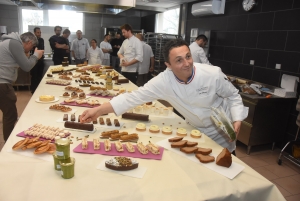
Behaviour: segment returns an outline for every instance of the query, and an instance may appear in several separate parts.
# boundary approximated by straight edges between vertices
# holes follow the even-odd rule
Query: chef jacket
[[[139,66],[139,62],[142,62],[143,60],[143,49],[141,41],[133,35],[129,38],[125,40],[124,41],[118,52],[118,54],[122,54],[127,62],[129,62],[134,59],[140,61],[132,65],[126,67],[122,67],[122,72],[137,72]]]
[[[193,42],[189,47],[192,55],[193,61],[197,63],[202,63],[206,64],[211,65],[208,60],[206,56],[205,52],[202,47],[201,47],[195,42]]]
[[[229,142],[230,138],[222,131],[216,127],[210,117],[211,113],[211,107],[223,107],[228,116],[233,121],[242,121],[248,116],[248,108],[244,107],[241,97],[238,93],[238,91],[231,83],[223,73],[219,67],[211,66],[204,64],[194,63],[194,66],[192,75],[187,83],[180,81],[168,67],[166,70],[155,77],[142,87],[131,93],[126,93],[113,98],[110,102],[116,114],[119,115],[138,105],[158,99],[162,99],[168,101],[180,114],[184,116],[187,123],[195,127],[222,146],[227,148],[232,152],[235,148],[235,142]]]
[[[77,59],[85,59],[86,57],[86,53],[87,51],[90,47],[88,40],[85,38],[80,39],[80,40],[77,38],[73,40],[71,46],[71,51],[74,51],[75,57]]]
[[[87,58],[89,62],[89,64],[93,65],[94,64],[102,64],[102,60],[104,56],[103,52],[102,51],[99,47],[96,47],[94,50],[93,47],[90,47],[88,50],[87,54]]]
[[[105,41],[102,41],[100,44],[100,48],[103,49],[108,49],[112,50],[112,48],[111,44]],[[110,57],[110,53],[104,53],[104,58],[102,59],[108,59],[109,61]]]
[[[139,62],[139,66],[138,73],[141,74],[147,74],[149,72],[150,64],[150,58],[155,56],[154,55],[151,47],[152,46],[150,46],[143,41],[141,41],[143,49],[143,61],[141,62]]]

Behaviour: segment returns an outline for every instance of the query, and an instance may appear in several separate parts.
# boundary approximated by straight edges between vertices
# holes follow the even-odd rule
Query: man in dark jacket
[[[63,61],[63,56],[64,58],[67,49],[69,49],[69,44],[65,44],[64,41],[66,40],[62,37],[61,36],[62,27],[58,26],[57,25],[54,29],[55,33],[49,40],[49,42],[53,52],[53,59],[54,65],[61,65]]]

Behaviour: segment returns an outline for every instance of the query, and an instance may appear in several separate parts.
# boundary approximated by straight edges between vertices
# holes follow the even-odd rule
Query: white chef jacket
[[[88,40],[85,38],[83,38],[80,40],[77,38],[73,40],[71,46],[71,51],[75,51],[74,52],[76,59],[85,59],[86,57],[86,52],[90,47]]]
[[[125,67],[122,67],[122,72],[137,72],[139,65],[140,64],[138,63],[143,61],[143,49],[141,41],[133,35],[129,38],[125,40],[124,41],[118,52],[118,54],[122,54],[125,58],[127,62],[129,62],[134,59],[138,60],[139,62],[129,66]]]
[[[102,51],[99,47],[96,47],[94,50],[93,47],[91,47],[88,49],[87,56],[88,61],[89,59],[89,64],[102,64],[102,60],[104,56],[103,52]]]
[[[151,47],[152,46],[150,46],[143,41],[141,41],[143,49],[143,61],[141,62],[139,62],[139,68],[138,73],[141,74],[147,74],[149,72],[150,64],[150,58],[155,56],[154,55]]]
[[[197,63],[202,63],[206,64],[211,65],[208,60],[206,56],[205,52],[202,47],[201,47],[195,42],[193,42],[189,47],[192,55],[193,61]]]
[[[241,96],[238,94],[238,90],[229,82],[219,67],[211,66],[204,64],[194,63],[194,67],[192,76],[186,84],[178,79],[170,69],[167,69],[151,80],[142,87],[131,93],[126,93],[113,98],[110,102],[116,114],[119,115],[136,106],[158,99],[162,99],[168,101],[179,113],[185,117],[187,123],[197,128],[222,146],[227,148],[232,152],[235,148],[235,142],[229,142],[229,137],[222,131],[216,127],[210,117],[211,113],[211,107],[217,107],[222,106],[229,117],[234,121],[242,121],[248,116],[248,108],[245,108],[242,102]]]
[[[112,51],[112,47],[111,44],[105,41],[102,41],[100,44],[100,48],[103,49],[111,49]],[[104,53],[104,58],[102,59],[106,59],[109,60],[110,58],[110,53]]]

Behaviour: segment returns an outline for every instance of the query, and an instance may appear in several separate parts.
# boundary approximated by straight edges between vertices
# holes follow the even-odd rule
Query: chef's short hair
[[[120,27],[121,30],[124,29],[127,31],[129,31],[129,29],[132,33],[132,29],[131,25],[127,24],[125,24]]]
[[[97,44],[97,40],[95,39],[93,39],[89,42],[95,41],[96,45]]]
[[[55,26],[54,29],[55,32],[57,28],[61,29],[62,31],[62,27],[60,26]]]
[[[71,33],[69,29],[65,29],[63,32],[63,34],[70,34]]]
[[[189,48],[189,46],[187,42],[182,39],[173,39],[175,40],[171,40],[166,43],[163,49],[163,53],[164,61],[170,63],[169,60],[169,54],[171,50],[172,49],[177,47],[186,46]]]
[[[202,35],[197,36],[196,40],[198,40],[202,39],[204,41],[208,41],[208,39],[205,35],[201,34]]]
[[[37,46],[38,42],[37,38],[34,34],[30,32],[25,32],[27,33],[23,33],[20,37],[23,43],[25,43],[31,41],[32,41],[32,45],[35,46]]]

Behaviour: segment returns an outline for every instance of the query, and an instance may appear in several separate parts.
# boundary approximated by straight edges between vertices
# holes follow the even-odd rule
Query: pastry
[[[136,130],[139,131],[146,131],[146,125],[143,123],[138,123],[136,126]]]
[[[48,108],[50,109],[63,111],[61,112],[68,112],[72,110],[70,107],[63,106],[63,105],[56,104],[51,106]]]
[[[65,99],[64,102],[69,103],[75,102],[75,100],[71,99]]]
[[[140,143],[137,143],[137,148],[141,154],[148,154],[148,150],[147,147],[144,146],[142,142],[138,142]]]
[[[187,154],[190,154],[195,152],[198,148],[196,147],[181,147],[180,150],[181,151]]]
[[[33,142],[27,145],[26,146],[27,149],[39,147],[43,142],[44,141],[35,141],[37,142]]]
[[[116,83],[129,83],[129,79],[118,79],[117,78]]]
[[[189,140],[185,146],[188,147],[194,147],[198,145],[198,142],[191,142]]]
[[[47,83],[46,84],[63,85],[62,86],[70,85],[72,83],[70,81],[64,80],[49,80],[45,82]]]
[[[171,147],[174,148],[180,148],[185,146],[187,142],[187,140],[182,140],[180,141],[171,143]]]
[[[135,152],[135,148],[134,147],[130,142],[126,142],[125,145],[126,148],[128,152],[132,153]]]
[[[118,119],[114,119],[114,124],[116,127],[120,127],[120,123],[119,123]]]
[[[78,96],[77,92],[73,91],[71,94],[71,98],[78,98]]]
[[[172,134],[172,128],[169,126],[163,126],[162,131],[162,133],[168,135]]]
[[[93,124],[97,124],[98,123],[96,119],[95,121],[94,119]]]
[[[108,126],[112,126],[112,124],[110,120],[110,118],[106,118],[106,125]]]
[[[78,121],[80,124],[81,115],[79,115],[78,117]]]
[[[76,103],[80,105],[81,104],[86,104],[87,102],[87,100],[83,99],[84,100],[80,99],[75,101],[77,102]]]
[[[14,145],[13,145],[12,149],[15,150],[22,148],[27,142],[29,139],[28,137],[23,140],[19,141]]]
[[[49,149],[46,151],[51,154],[52,154],[56,151],[56,147],[54,143],[49,143]]]
[[[109,160],[105,162],[105,166],[110,169],[119,171],[123,171],[135,169],[138,167],[138,162],[129,158],[125,157],[114,157],[114,158]]]
[[[94,150],[99,150],[100,148],[100,142],[98,138],[94,139],[93,140],[93,144]]]
[[[192,136],[190,137],[196,138],[200,138],[202,135],[200,131],[198,130],[192,130],[190,135]]]
[[[160,131],[159,127],[156,125],[152,125],[149,127],[149,131],[152,133],[159,133]]]
[[[128,135],[128,133],[126,132],[120,132],[122,133],[111,134],[110,137],[111,139],[116,140],[116,139],[120,139],[120,137],[124,135]]]
[[[173,137],[175,138],[171,138],[167,141],[172,142],[177,142],[182,140],[184,138],[182,137]]]
[[[76,114],[71,114],[71,121],[75,121],[75,117],[76,119],[75,115]]]
[[[113,134],[119,133],[119,130],[113,130],[111,131],[106,131],[101,133],[101,136],[104,137],[108,138]]]
[[[149,121],[149,115],[140,114],[132,113],[124,113],[123,115],[122,113],[122,118],[135,120],[144,121]]]
[[[139,139],[138,134],[134,133],[135,134],[124,135],[120,137],[120,140],[125,141],[135,141]]]
[[[232,159],[231,154],[227,148],[224,148],[221,153],[217,156],[216,163],[217,165],[229,168],[230,167],[232,163]]]
[[[77,129],[79,130],[94,131],[94,125],[92,124],[86,124],[75,122],[66,121],[64,125],[65,128]]]
[[[86,98],[86,94],[82,92],[82,93],[79,94],[79,99],[85,99]]]
[[[176,134],[179,136],[184,136],[182,137],[187,136],[187,132],[186,129],[182,128],[178,128]]]
[[[35,149],[34,154],[40,154],[45,152],[50,148],[49,141],[48,144],[47,144],[43,146],[39,146],[39,147]]]
[[[53,75],[51,74],[47,74],[47,77],[53,77]]]
[[[105,141],[104,139],[105,152],[106,150],[106,152],[111,150],[111,145],[110,141],[106,139]]]
[[[195,154],[196,158],[198,158],[198,160],[202,163],[207,163],[214,162],[215,161],[215,157],[213,156],[199,154]]]
[[[39,100],[45,102],[54,101],[55,99],[56,98],[52,95],[41,95],[43,96],[39,96]]]
[[[204,148],[198,147],[198,151],[197,149],[195,153],[198,154],[198,153],[203,155],[207,155],[211,153],[212,151],[212,149],[208,148]]]
[[[149,151],[153,154],[157,155],[160,154],[160,151],[158,146],[153,144],[154,143],[148,142],[150,143],[146,145],[148,146],[146,146]]]
[[[71,95],[67,92],[66,91],[63,95],[63,97],[69,97]]]
[[[101,116],[99,119],[99,121],[100,125],[104,125],[105,123],[104,124],[104,120]]]
[[[113,87],[113,91],[119,91],[119,88],[115,86]]]
[[[123,152],[124,151],[122,143],[118,141],[116,141],[115,144],[116,150],[119,152]]]
[[[85,137],[83,138],[82,139],[82,148],[83,150],[88,149],[88,142],[86,137]]]

